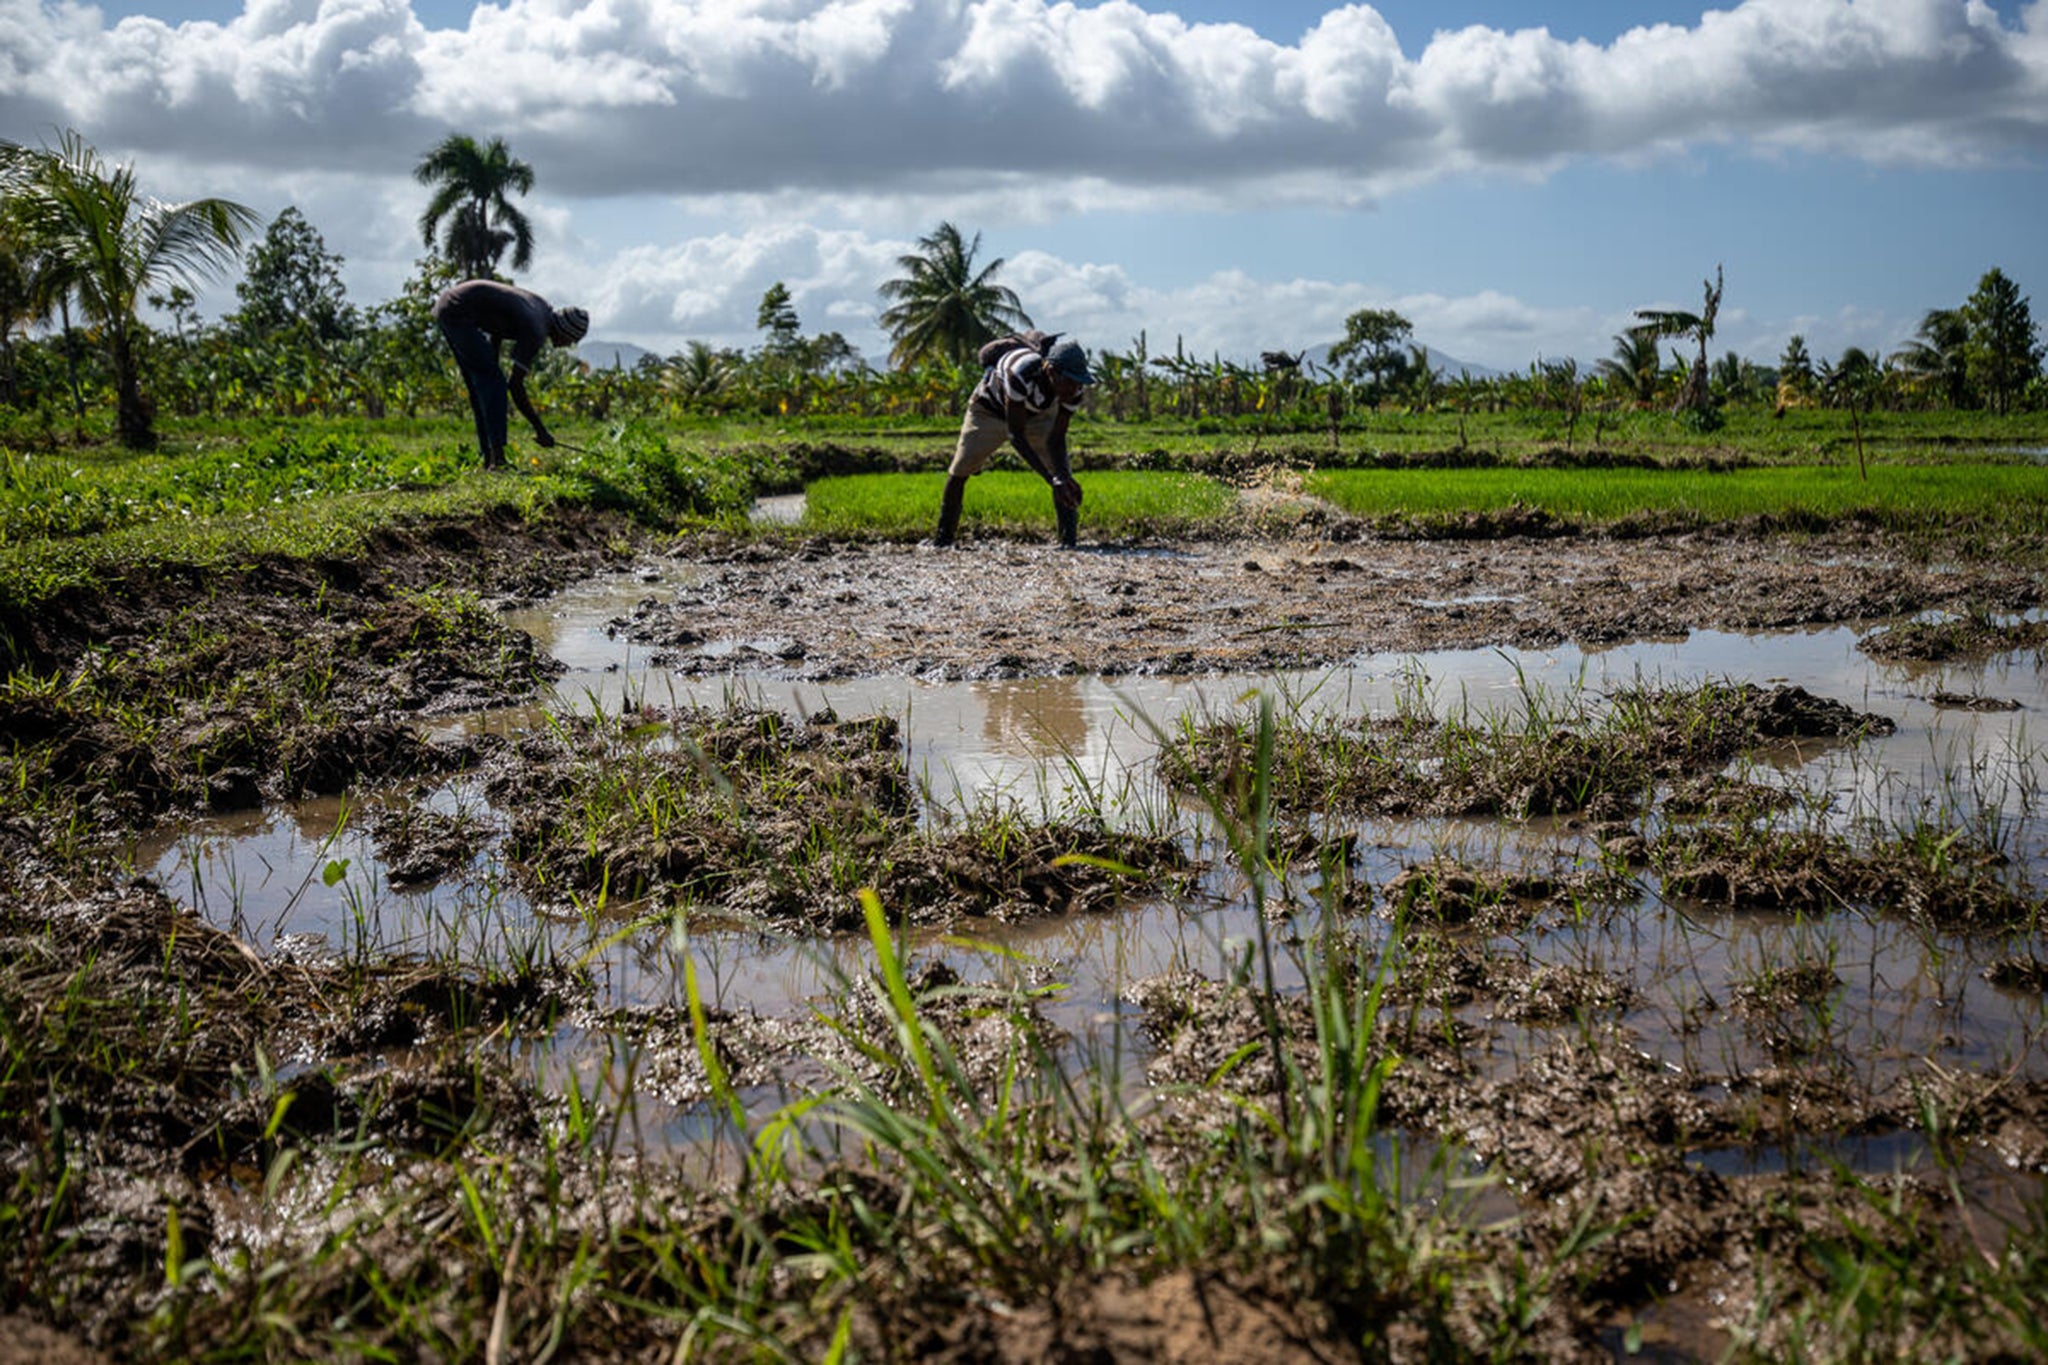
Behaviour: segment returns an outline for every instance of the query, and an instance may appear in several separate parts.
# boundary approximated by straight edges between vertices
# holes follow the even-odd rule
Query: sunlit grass
[[[650,526],[669,526],[688,518],[740,520],[759,488],[782,477],[771,451],[747,457],[673,446],[658,432],[621,428],[552,450],[515,449],[510,473],[485,473],[463,445],[412,440],[398,445],[346,429],[301,437],[288,429],[190,447],[175,454],[119,455],[107,451],[27,453],[0,446],[0,609],[28,610],[59,591],[121,573],[167,565],[227,571],[267,555],[300,558],[357,555],[377,528],[421,519],[475,517],[508,511],[528,521],[556,507],[591,507],[619,512]]]
[[[1358,517],[1436,518],[1530,507],[1574,523],[1609,524],[1634,519],[1704,525],[1765,518],[1801,525],[1868,514],[1882,524],[1911,528],[1933,524],[2036,529],[2048,514],[2048,470],[2035,465],[1973,465],[1875,466],[1864,480],[1853,466],[1793,466],[1728,470],[1491,468],[1427,470],[1330,470],[1306,475],[1308,490]]]
[[[1190,531],[1219,522],[1234,505],[1234,492],[1212,480],[1187,474],[1107,471],[1080,474],[1086,500],[1080,514],[1084,536],[1165,535]],[[935,523],[945,478],[943,473],[861,475],[823,479],[808,485],[804,531],[900,538],[929,535]],[[962,533],[1051,534],[1055,522],[1048,485],[1034,475],[997,469],[969,481],[962,524]]]

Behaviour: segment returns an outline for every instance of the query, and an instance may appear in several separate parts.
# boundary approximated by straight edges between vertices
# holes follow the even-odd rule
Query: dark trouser
[[[949,478],[942,495],[941,513],[932,543],[938,546],[951,546],[955,540],[962,511],[967,475],[956,475]]]
[[[509,412],[509,388],[499,364],[496,346],[482,329],[469,324],[441,322],[439,326],[455,357],[467,389],[483,464],[488,469],[502,465],[507,436]]]

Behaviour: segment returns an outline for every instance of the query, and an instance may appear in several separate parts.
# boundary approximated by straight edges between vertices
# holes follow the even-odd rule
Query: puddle
[[[931,808],[963,808],[997,796],[1052,815],[1083,799],[1147,820],[1171,801],[1151,772],[1160,732],[1264,693],[1300,713],[1379,714],[1422,696],[1440,713],[1517,713],[1534,699],[1717,679],[1789,684],[1897,721],[1897,733],[1856,746],[1780,746],[1759,772],[1826,789],[1841,820],[1923,813],[1999,831],[2035,876],[2043,865],[2038,717],[2048,704],[2048,678],[2031,655],[1919,669],[1884,665],[1861,653],[1849,628],[1752,635],[1712,632],[1600,650],[1472,650],[1363,658],[1321,673],[1189,677],[1060,676],[939,683],[901,676],[805,681],[748,669],[774,642],[730,646],[731,673],[708,676],[662,668],[617,625],[637,601],[677,590],[677,582],[628,573],[588,583],[512,620],[569,667],[549,705],[584,712],[636,703],[720,706],[736,698],[791,713],[898,717],[906,759]],[[265,951],[284,936],[316,934],[336,947],[448,952],[480,966],[512,960],[536,941],[591,963],[602,1008],[682,1004],[681,963],[687,954],[714,1006],[772,1016],[801,1015],[867,969],[868,946],[858,938],[802,941],[738,930],[683,936],[657,924],[620,934],[635,908],[616,905],[578,916],[526,903],[489,848],[458,878],[427,887],[393,884],[355,810],[338,801],[201,824],[175,839],[138,849],[137,864],[214,921]],[[1786,1062],[1784,1038],[1727,1006],[1742,984],[1776,964],[1824,956],[1840,986],[1803,1016],[1800,1064],[1842,1066],[1878,1086],[1932,1064],[2000,1068],[2025,1077],[2048,1076],[2048,997],[1990,986],[1982,970],[2013,945],[1909,928],[1903,920],[1847,912],[1816,922],[1668,902],[1649,884],[1640,903],[1576,924],[1531,930],[1513,945],[1533,963],[1585,967],[1628,983],[1633,998],[1622,1019],[1649,1053],[1673,1065],[1736,1074]],[[1071,918],[960,928],[1005,950],[993,955],[955,941],[929,948],[971,982],[1022,972],[1069,987],[1046,1006],[1050,1022],[1077,1038],[1135,1052],[1125,983],[1181,968],[1217,976],[1240,960],[1260,928],[1236,873],[1213,871],[1192,899]],[[1442,855],[1481,865],[1568,869],[1598,858],[1586,834],[1570,823],[1378,822],[1360,825],[1358,879],[1379,887],[1408,864]],[[536,1045],[584,1083],[617,1067],[612,1041],[571,1028]],[[1496,1025],[1495,1051],[1508,1063],[1549,1045],[1555,1026]],[[447,728],[507,732],[537,725],[546,707],[462,717]],[[436,809],[494,820],[483,794],[457,781],[433,795]],[[645,1121],[655,1141],[687,1141],[692,1122],[671,1111]],[[1978,711],[1937,704],[1939,694],[2001,697],[2018,709]],[[1905,1156],[1877,1141],[1853,1152],[1859,1167]],[[1730,1156],[1695,1154],[1710,1169]]]
[[[1868,1175],[1919,1168],[1927,1164],[1930,1155],[1924,1136],[1907,1131],[1831,1139],[1810,1140],[1795,1145],[1731,1146],[1693,1150],[1684,1156],[1687,1165],[1726,1177],[1782,1175],[1790,1172],[1824,1170],[1837,1166]]]
[[[750,510],[750,519],[758,523],[777,525],[797,525],[803,521],[807,508],[807,497],[803,492],[793,494],[775,495],[756,499]]]

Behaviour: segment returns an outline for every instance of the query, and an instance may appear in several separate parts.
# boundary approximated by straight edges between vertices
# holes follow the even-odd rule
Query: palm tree
[[[1778,361],[1779,378],[1777,400],[1780,411],[1791,404],[1805,401],[1811,397],[1816,381],[1814,365],[1802,334],[1792,334]]]
[[[154,445],[152,408],[140,390],[137,305],[149,292],[171,282],[196,282],[236,262],[243,238],[260,220],[250,208],[213,197],[173,205],[141,196],[132,164],[110,168],[76,131],[65,130],[55,152],[0,142],[0,182],[17,202],[26,230],[47,261],[46,292],[67,308],[72,300],[99,329],[116,383],[118,436],[131,449]]]
[[[1656,332],[1646,328],[1634,328],[1614,336],[1614,355],[1597,362],[1596,373],[1626,391],[1636,403],[1645,404],[1654,401],[1660,376],[1661,361]]]
[[[1676,310],[1638,309],[1635,314],[1642,322],[1641,328],[1654,337],[1689,337],[1697,341],[1698,354],[1674,411],[1704,412],[1712,405],[1708,379],[1708,346],[1714,334],[1716,317],[1723,290],[1721,266],[1717,265],[1715,279],[1704,283],[1704,302],[1702,311],[1697,314]]]
[[[1861,424],[1862,412],[1874,408],[1876,397],[1886,378],[1879,361],[1859,347],[1848,347],[1838,362],[1831,364],[1825,362],[1820,366],[1817,377],[1824,396],[1831,406],[1847,407],[1851,414],[1861,479],[1868,479]]]
[[[503,138],[494,138],[485,146],[465,134],[451,134],[425,155],[413,172],[420,184],[437,187],[420,219],[423,243],[432,248],[438,230],[442,235],[441,250],[464,277],[492,277],[507,247],[512,247],[512,268],[521,271],[530,265],[534,244],[533,226],[508,195],[530,193],[535,179],[532,165],[512,157]]]
[[[686,351],[670,356],[663,364],[663,389],[685,405],[707,404],[719,399],[732,387],[736,374],[734,358],[729,354],[720,352],[701,340],[689,341]]]
[[[13,403],[17,397],[13,339],[16,332],[41,320],[46,313],[39,285],[40,254],[36,252],[19,207],[12,198],[0,203],[0,402]]]
[[[1968,320],[1961,309],[1932,309],[1925,314],[1914,338],[1891,357],[1909,382],[1920,388],[1936,390],[1950,407],[1959,408],[1967,405],[1969,394],[1967,359],[1969,332]]]
[[[942,221],[932,233],[918,240],[919,252],[898,257],[897,265],[908,273],[881,285],[878,293],[893,304],[878,319],[892,337],[891,365],[905,368],[925,361],[940,361],[964,368],[972,364],[981,345],[998,336],[1032,327],[1032,322],[1013,290],[992,281],[1005,262],[1000,257],[976,273],[973,262],[982,240],[979,233],[968,243],[952,223]]]

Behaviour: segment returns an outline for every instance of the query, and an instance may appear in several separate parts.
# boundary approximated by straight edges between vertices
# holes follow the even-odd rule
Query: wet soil
[[[479,751],[484,791],[510,824],[505,853],[536,903],[596,904],[607,898],[689,909],[693,924],[714,920],[807,935],[860,929],[860,889],[873,889],[892,922],[939,927],[967,917],[999,921],[1109,909],[1185,870],[1188,860],[1176,841],[1074,822],[1032,825],[989,811],[987,821],[929,828],[921,821],[895,718],[843,720],[828,710],[797,718],[736,704],[723,710],[636,708],[621,722],[576,720]],[[465,856],[472,846],[459,836],[450,851]],[[444,819],[428,816],[429,836],[443,830]],[[409,845],[415,865],[431,846]]]
[[[1,626],[39,684],[9,690],[0,719],[46,805],[0,808],[0,1009],[5,1015],[6,1311],[71,1330],[52,1349],[136,1359],[183,1349],[267,1313],[315,1333],[388,1291],[435,1326],[433,1355],[483,1358],[493,1302],[540,1341],[588,1279],[592,1229],[607,1230],[606,1295],[559,1339],[566,1357],[667,1357],[698,1284],[670,1263],[676,1229],[712,1264],[763,1244],[712,1185],[588,1155],[590,1125],[505,1045],[574,1029],[633,1041],[643,1083],[680,1110],[744,1086],[781,1096],[850,1076],[884,1098],[920,1094],[898,1024],[867,977],[848,982],[831,1018],[763,1019],[743,1010],[603,1009],[586,973],[550,959],[505,967],[254,947],[211,927],[72,828],[125,833],[181,814],[465,769],[488,787],[504,829],[397,797],[377,813],[377,839],[397,877],[437,880],[498,839],[529,894],[585,906],[616,891],[700,916],[814,934],[858,930],[849,888],[878,885],[896,921],[930,926],[1118,907],[1133,888],[1120,863],[1167,887],[1187,868],[1178,847],[1081,825],[1007,826],[1000,852],[974,829],[921,831],[888,719],[658,711],[507,736],[429,743],[421,718],[533,698],[553,665],[489,611],[651,551],[615,522],[579,517],[415,528],[352,564],[263,563],[207,582],[147,578]],[[1656,1060],[1635,1033],[1627,983],[1524,951],[1536,925],[1613,910],[1643,868],[1698,901],[1821,914],[1854,895],[1942,926],[2034,926],[1993,969],[2011,990],[2042,990],[2038,903],[1970,842],[1858,844],[1787,833],[1756,821],[1784,796],[1711,771],[1759,737],[1854,734],[1873,718],[1791,688],[1737,687],[1711,703],[1731,727],[1700,729],[1646,693],[1639,748],[1577,722],[1552,731],[1511,771],[1436,781],[1443,727],[1359,728],[1341,741],[1380,759],[1356,812],[1585,816],[1603,854],[1595,866],[1550,876],[1432,859],[1375,887],[1345,880],[1353,849],[1298,822],[1282,855],[1322,869],[1332,908],[1404,926],[1370,1049],[1389,1066],[1375,1119],[1388,1132],[1450,1142],[1494,1169],[1519,1218],[1475,1232],[1445,1303],[1414,1287],[1361,1286],[1338,1256],[1299,1274],[1240,1264],[1127,1277],[1078,1260],[1019,1293],[956,1247],[842,1319],[872,1357],[977,1360],[1351,1359],[1366,1324],[1391,1359],[1427,1359],[1494,1340],[1507,1271],[1554,1274],[1516,1313],[1523,1358],[1607,1358],[1630,1316],[1670,1358],[1713,1358],[1745,1322],[1766,1355],[1814,1346],[1774,1335],[1773,1299],[1828,1292],[1828,1247],[1852,1244],[1908,1260],[1977,1235],[1939,1180],[1907,1172],[1874,1188],[1812,1168],[1733,1178],[1700,1152],[1892,1135],[1944,1114],[1943,1140],[2025,1172],[2048,1169],[2048,1089],[2035,1077],[1935,1067],[1879,1086],[1832,1062],[1813,1004],[1836,980],[1824,958],[1774,963],[1718,1002],[1771,1060],[1746,1068]],[[681,670],[975,677],[1265,670],[1433,648],[1556,644],[1865,620],[1933,610],[1973,617],[2039,608],[2043,574],[2000,564],[1927,566],[1867,535],[1367,539],[1335,527],[1330,538],[1057,549],[982,539],[957,549],[699,537],[664,549],[659,572],[681,578],[619,624]],[[1130,988],[1153,1044],[1152,1161],[1191,1169],[1248,1110],[1322,1065],[1306,998],[1181,973]],[[984,1104],[1005,1099],[1018,1055],[1050,1056],[1062,1040],[1029,990],[971,982],[921,959],[908,976],[923,1018]],[[276,1268],[184,1299],[165,1290],[168,1228],[189,1259],[255,1244]],[[869,1167],[822,1178],[803,1198],[900,1212],[904,1242],[922,1237],[901,1184]],[[531,1217],[530,1268],[451,1211],[475,1206],[471,1171]],[[1862,1350],[2018,1351],[1997,1322],[1980,1341],[1947,1322],[1876,1339]],[[1204,781],[1231,791],[1243,732],[1216,730],[1194,754]],[[421,1338],[310,1337],[302,1353],[417,1353]],[[836,1304],[812,1317],[790,1289],[791,1338],[827,1352]],[[304,1217],[247,1211],[305,1180]]]
[[[1251,672],[1335,664],[1365,655],[1504,645],[1533,648],[1680,636],[1697,629],[1752,630],[1856,622],[1932,610],[2024,611],[2048,600],[2043,573],[1995,564],[1925,565],[1869,535],[1777,536],[1732,532],[1641,538],[1594,536],[1439,541],[1372,539],[1344,530],[1345,539],[1232,540],[1168,545],[1085,545],[1076,552],[1007,540],[969,540],[954,548],[807,541],[685,545],[676,556],[697,581],[648,598],[618,628],[659,651],[654,662],[685,673],[739,668],[817,679],[890,672],[948,679],[1064,674]]]
[[[1787,1247],[1869,1237],[1893,1254],[1932,1256],[1937,1243],[1971,1254],[1968,1228],[1954,1219],[1956,1191],[1938,1176],[1900,1174],[1862,1190],[1828,1171],[1827,1161],[1735,1178],[1718,1172],[1707,1155],[1729,1149],[1853,1146],[1859,1137],[1912,1131],[1926,1102],[1952,1107],[1958,1126],[1947,1136],[1990,1149],[1996,1161],[2037,1170],[2048,1152],[2041,1126],[2048,1082],[1940,1074],[1934,1080],[1872,1089],[1795,1051],[1781,1067],[1728,1071],[1654,1058],[1627,1022],[1628,996],[1586,989],[1572,973],[1521,962],[1461,928],[1423,927],[1385,964],[1370,1056],[1384,1067],[1374,1119],[1390,1131],[1429,1134],[1455,1144],[1520,1197],[1520,1220],[1491,1225],[1492,1253],[1504,1264],[1531,1247],[1553,1252],[1574,1244],[1574,1296],[1541,1305],[1541,1357],[1600,1358],[1596,1325],[1609,1310],[1656,1322],[1646,1303],[1664,1304],[1683,1322],[1688,1304],[1720,1304],[1720,1311],[1698,1314],[1691,1340],[1674,1340],[1654,1328],[1645,1340],[1668,1359],[1713,1359],[1735,1343],[1726,1329],[1755,1311],[1765,1265],[1787,1278],[1775,1290],[1789,1298],[1827,1287],[1826,1264],[1785,1255]],[[1313,1077],[1322,1067],[1309,997],[1268,998],[1256,988],[1181,974],[1132,983],[1130,994],[1158,1045],[1147,1076],[1180,1100],[1159,1122],[1163,1131],[1208,1130],[1237,1121],[1232,1095],[1280,1104],[1287,1067]],[[1806,963],[1768,974],[1728,1007],[1760,1022],[1826,995],[1828,969]],[[1493,1062],[1506,1030],[1536,1018],[1567,1024],[1503,1075]],[[1910,1340],[1975,1353],[2014,1349],[2014,1322],[1987,1318],[1969,1346],[1938,1335]],[[1768,1354],[1782,1324],[1751,1322],[1752,1340]],[[1851,1336],[1851,1351],[1877,1345]],[[1351,963],[1369,976],[1370,958]]]
[[[529,700],[561,667],[523,633],[506,629],[496,611],[627,560],[639,536],[613,518],[566,514],[537,524],[509,516],[380,531],[360,561],[317,562],[271,558],[210,575],[142,569],[95,592],[69,590],[28,617],[0,621],[0,640],[18,661],[17,682],[0,693],[0,728],[26,757],[26,784],[55,799],[41,814],[87,834],[146,828],[176,812],[226,811],[462,766],[467,756],[423,738],[419,718]],[[0,809],[0,849],[22,867],[45,861],[35,829]]]

